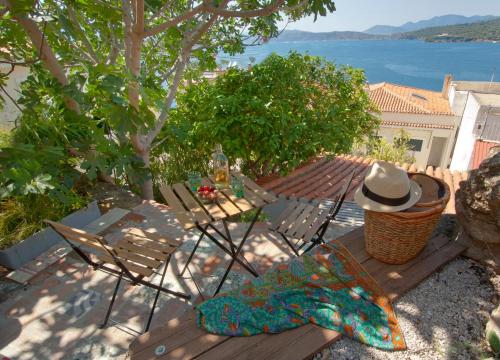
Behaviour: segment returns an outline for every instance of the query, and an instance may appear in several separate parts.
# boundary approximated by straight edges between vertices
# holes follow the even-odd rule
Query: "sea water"
[[[500,81],[500,43],[475,42],[459,43],[433,43],[415,40],[354,40],[350,41],[334,40],[332,41],[307,41],[285,42],[272,41],[263,45],[248,47],[243,55],[231,56],[222,53],[218,59],[236,63],[243,67],[248,66],[252,57],[258,62],[262,61],[265,57],[274,52],[280,55],[285,55],[292,50],[302,53],[320,56],[339,65],[344,64],[365,70],[369,83],[388,82],[439,91],[441,90],[445,74],[452,74],[455,80],[488,81]]]

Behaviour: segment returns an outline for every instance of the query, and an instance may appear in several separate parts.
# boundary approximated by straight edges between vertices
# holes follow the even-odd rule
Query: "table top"
[[[168,206],[170,206],[180,224],[186,230],[194,228],[197,224],[202,225],[225,219],[232,216],[238,215],[251,210],[260,208],[277,200],[276,196],[266,191],[250,179],[244,175],[239,173],[231,173],[231,177],[237,177],[242,179],[244,184],[244,198],[238,198],[230,188],[217,191],[217,196],[215,201],[209,203],[201,202],[197,195],[192,192],[187,182],[161,186],[160,190]],[[215,186],[212,178],[203,178],[202,185]]]

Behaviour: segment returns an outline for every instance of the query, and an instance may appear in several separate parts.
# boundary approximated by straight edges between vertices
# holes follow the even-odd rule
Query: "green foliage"
[[[72,212],[86,205],[86,199],[75,193],[71,193],[71,200],[64,203],[48,195],[32,194],[25,196],[15,196],[4,199],[0,199],[0,250],[7,248],[17,243],[45,227],[43,223],[43,219],[51,219],[58,220]]]
[[[62,147],[78,160],[78,164],[92,179],[98,175],[114,175],[119,181],[137,186],[149,179],[149,151],[155,144],[156,129],[164,126],[164,119],[159,118],[162,113],[167,120],[171,103],[180,83],[182,87],[191,80],[196,80],[204,70],[216,69],[216,54],[222,51],[230,54],[243,53],[246,39],[266,40],[279,34],[278,24],[284,20],[284,11],[268,11],[261,16],[219,16],[211,26],[207,19],[216,18],[204,8],[208,5],[216,10],[223,3],[218,1],[197,5],[185,0],[170,2],[163,0],[148,0],[144,2],[144,37],[134,34],[142,21],[133,18],[134,23],[127,31],[128,17],[135,17],[135,11],[128,11],[132,1],[117,2],[80,0],[44,1],[20,0],[8,2],[13,6],[7,11],[1,10],[0,23],[0,56],[12,63],[25,63],[30,69],[30,76],[24,84],[20,103],[24,109],[15,138],[16,142],[35,146],[48,145]],[[311,0],[304,4],[296,0],[285,0],[282,5],[287,7],[286,16],[293,21],[307,15],[321,16],[336,9],[332,0]],[[245,12],[269,8],[269,2],[238,0],[229,2],[228,10]],[[43,36],[43,46],[33,46],[19,17],[33,20]],[[58,63],[42,62],[36,50],[52,50]],[[159,163],[158,170],[176,165]],[[69,107],[76,111],[68,111],[67,106],[75,102],[78,106]],[[200,12],[189,16],[194,7]],[[163,128],[164,139],[169,136]],[[0,77],[0,86],[6,78]],[[172,26],[161,27],[173,22]]]
[[[13,196],[20,196],[32,194],[49,194],[63,202],[66,202],[66,195],[70,192],[74,185],[80,174],[74,169],[70,158],[67,157],[63,149],[59,147],[50,146],[36,147],[34,145],[17,143],[10,147],[5,147],[0,150],[0,198],[4,199]]]
[[[11,135],[9,131],[5,130],[4,130],[0,128],[0,148],[5,147],[9,145],[11,141]]]
[[[320,58],[291,52],[287,58],[272,54],[261,63],[246,70],[232,68],[213,82],[203,80],[187,88],[177,99],[177,108],[171,113],[172,121],[162,136],[171,136],[156,149],[160,153],[167,153],[173,166],[165,172],[157,172],[156,176],[170,181],[184,178],[186,170],[202,168],[208,161],[215,144],[221,143],[232,165],[240,160],[243,171],[255,177],[279,172],[284,174],[310,158],[322,152],[340,153],[350,151],[353,141],[376,128],[379,122],[371,113],[374,109],[364,89],[366,83],[363,71],[347,67],[338,67]]]
[[[353,148],[353,152],[354,154],[367,156],[376,159],[391,162],[407,163],[412,164],[415,160],[414,156],[411,153],[411,148],[409,144],[411,138],[409,134],[402,129],[397,134],[392,143],[390,143],[382,137],[373,136],[363,142],[357,142]]]
[[[487,21],[467,24],[450,25],[448,26],[433,27],[406,33],[399,35],[401,38],[408,39],[421,39],[432,42],[449,41],[500,41],[500,19],[495,19]]]

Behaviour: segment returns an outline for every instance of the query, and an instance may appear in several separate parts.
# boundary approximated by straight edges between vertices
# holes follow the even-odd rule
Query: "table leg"
[[[232,243],[231,238],[227,236],[227,232],[228,230],[226,229],[226,235],[225,235],[218,229],[212,224],[207,225],[214,230],[217,234],[227,242],[228,242],[234,252],[236,250],[236,246]],[[224,220],[222,220],[224,223],[225,229],[227,226],[227,225]]]
[[[184,276],[183,275],[192,259],[201,241],[205,234],[202,232],[193,249],[189,257],[185,266],[181,272],[180,271],[180,276]],[[207,226],[205,226],[205,228],[206,230]]]
[[[198,230],[199,230],[203,233],[211,240],[222,250],[233,258],[233,260],[237,262],[253,275],[258,278],[258,275],[256,271],[252,268],[247,265],[241,260],[238,258],[234,259],[235,257],[232,251],[228,249],[221,243],[211,234],[204,228],[198,225],[197,226]]]
[[[225,281],[231,269],[234,264],[234,262],[239,260],[238,257],[241,251],[243,246],[251,231],[262,210],[262,208],[259,208],[256,213],[244,236],[237,249],[235,254],[232,257],[232,259],[217,288],[213,296],[217,295]]]

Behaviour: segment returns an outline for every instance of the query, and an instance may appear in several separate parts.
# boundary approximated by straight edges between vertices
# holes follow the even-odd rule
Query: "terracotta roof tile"
[[[366,172],[375,160],[368,158],[358,157],[350,155],[345,156],[338,156],[334,158],[320,157],[304,166],[297,169],[287,176],[274,179],[268,182],[262,181],[260,183],[264,188],[275,193],[286,197],[301,197],[309,199],[317,199],[334,198],[342,186],[345,178],[353,171],[356,171],[346,199],[348,201],[353,201],[355,191],[362,182]],[[430,166],[425,169],[418,169],[415,164],[403,164],[395,163],[407,171],[416,172],[424,172],[429,175],[442,179],[450,186],[451,193],[451,197],[446,209],[447,213],[455,213],[455,192],[459,187],[459,182],[467,179],[467,173],[453,172],[452,174],[448,169],[434,168]]]
[[[426,128],[433,129],[447,129],[454,130],[454,125],[438,124],[416,123],[407,122],[389,121],[383,121],[382,120],[381,125],[389,126],[406,127]]]
[[[371,99],[378,107],[380,111],[385,112],[420,114],[449,115],[453,115],[449,104],[448,100],[442,97],[441,93],[427,90],[383,82],[369,86],[369,94]]]
[[[490,149],[496,146],[500,146],[500,143],[485,141],[480,140],[476,140],[474,146],[470,169],[477,169],[482,161],[486,158],[488,154]]]

